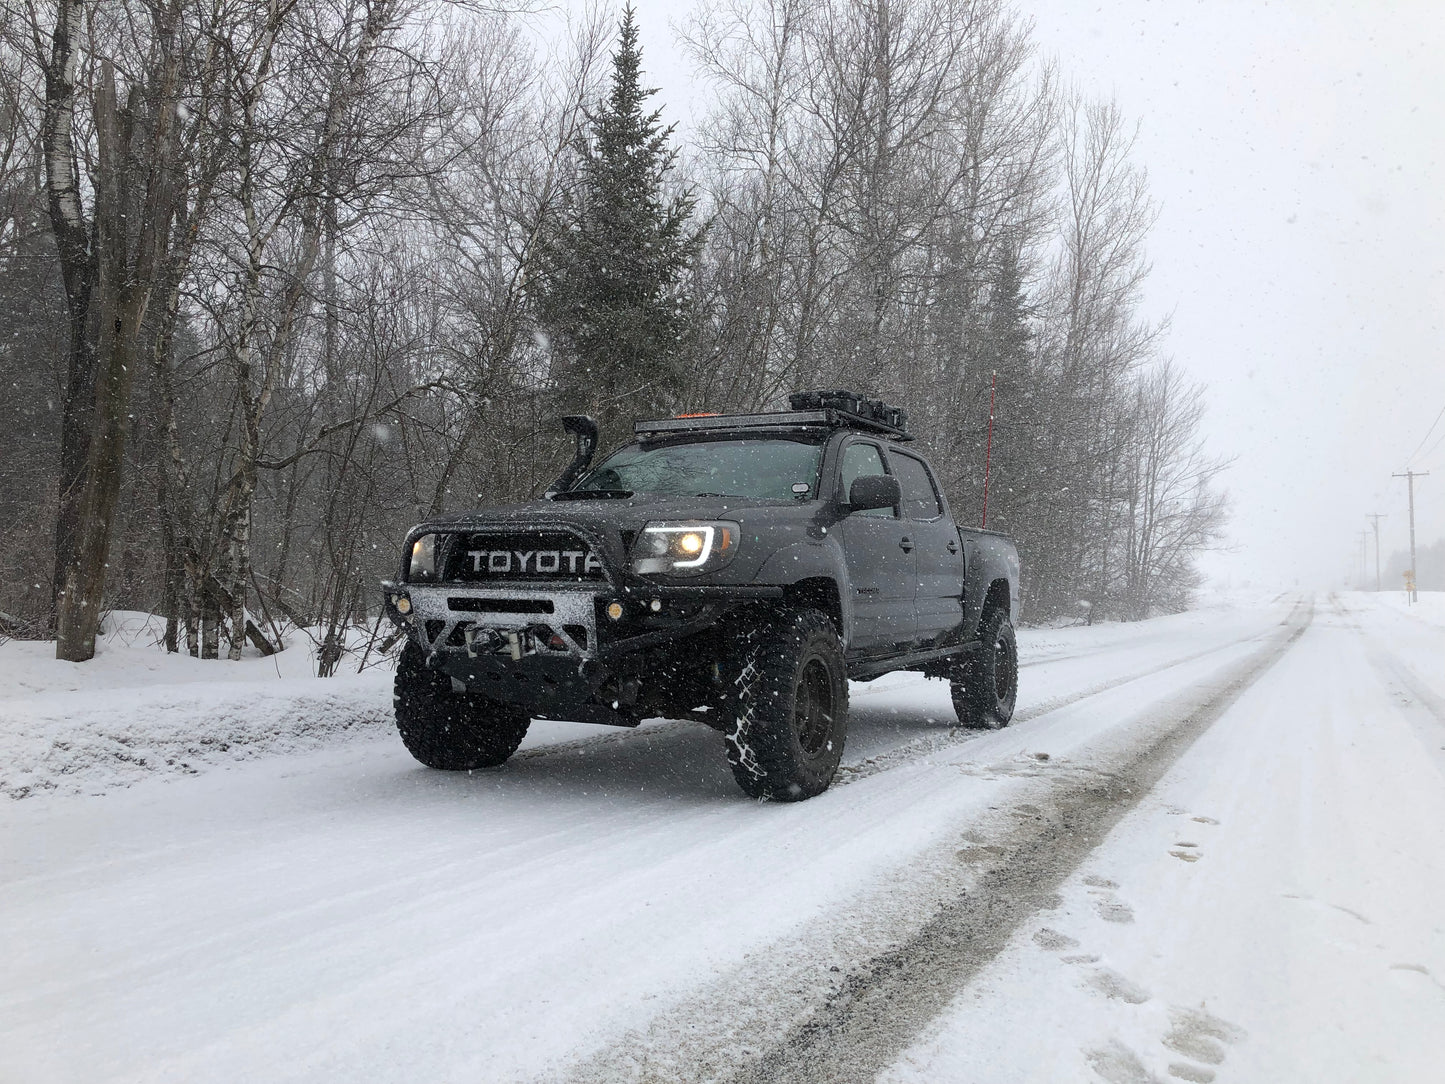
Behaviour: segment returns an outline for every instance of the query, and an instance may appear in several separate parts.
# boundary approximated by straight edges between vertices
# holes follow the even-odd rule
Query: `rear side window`
[[[904,454],[890,451],[890,457],[895,473],[898,477],[902,493],[902,511],[905,518],[916,520],[931,520],[941,515],[942,509],[926,465],[920,460]]]
[[[853,481],[860,477],[887,474],[881,454],[876,446],[864,443],[848,444],[843,453],[841,468],[842,494],[845,501],[851,488]],[[878,508],[862,511],[856,514],[875,516],[892,517],[894,511],[890,508]]]

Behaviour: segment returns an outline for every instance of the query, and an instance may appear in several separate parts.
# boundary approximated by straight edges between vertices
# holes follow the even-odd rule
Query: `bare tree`
[[[1200,432],[1204,415],[1203,388],[1188,382],[1172,361],[1163,361],[1144,375],[1137,386],[1129,454],[1130,486],[1125,533],[1122,599],[1125,616],[1137,619],[1186,608],[1198,578],[1192,561],[1199,552],[1218,542],[1226,511],[1226,498],[1213,484],[1228,462],[1206,454]]]
[[[561,48],[539,51],[512,12],[466,0],[146,0],[126,5],[0,0],[0,291],[17,333],[0,341],[0,365],[25,449],[0,464],[0,498],[37,493],[41,515],[0,526],[0,566],[20,568],[54,542],[51,590],[0,589],[16,613],[58,601],[66,657],[88,653],[103,600],[166,613],[166,647],[208,657],[278,649],[301,628],[315,643],[321,673],[333,672],[363,627],[376,638],[374,580],[390,571],[409,523],[448,508],[527,497],[568,455],[552,422],[565,391],[558,354],[531,306],[541,239],[580,172],[575,146],[601,88],[614,14],[598,5],[573,18]],[[678,158],[676,188],[694,190],[709,231],[685,282],[703,316],[679,396],[700,409],[766,409],[800,387],[848,384],[907,406],[930,444],[959,518],[979,519],[990,389],[997,388],[988,522],[1018,536],[1029,613],[1050,618],[1089,600],[1093,613],[1133,617],[1180,605],[1225,509],[1200,440],[1199,394],[1157,357],[1162,329],[1139,314],[1152,209],[1127,124],[1115,106],[1059,94],[1054,73],[1037,59],[1028,26],[1000,0],[727,0],[700,6],[684,32],[688,49],[717,92],[697,145]],[[605,392],[619,417],[640,407],[622,381]]]
[[[78,662],[93,656],[122,465],[133,377],[142,355],[143,324],[161,266],[169,249],[179,193],[183,190],[178,93],[186,47],[181,0],[142,6],[131,21],[126,11],[96,10],[74,0],[58,0],[47,51],[36,26],[36,51],[44,66],[46,107],[41,135],[52,224],[70,312],[71,349],[62,425],[60,508],[56,539],[56,656]],[[77,112],[82,96],[90,125],[91,159],[84,161],[77,139]],[[83,70],[87,83],[78,83],[83,53],[93,62]],[[114,13],[121,25],[102,25]],[[112,55],[129,45],[134,55]]]

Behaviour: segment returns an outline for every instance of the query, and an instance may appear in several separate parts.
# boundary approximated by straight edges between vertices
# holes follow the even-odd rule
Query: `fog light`
[[[617,620],[623,616],[623,607],[620,602],[614,601],[607,606],[606,611],[610,619]]]
[[[404,596],[393,596],[393,603],[397,611],[403,615],[408,614],[411,610],[411,603],[408,597]]]

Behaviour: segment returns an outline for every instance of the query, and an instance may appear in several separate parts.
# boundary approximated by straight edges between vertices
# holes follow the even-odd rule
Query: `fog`
[[[1020,7],[1033,18],[1041,59],[1054,59],[1063,78],[1098,96],[1113,96],[1139,127],[1135,160],[1147,169],[1159,216],[1149,246],[1153,269],[1144,299],[1148,313],[1171,322],[1164,349],[1208,387],[1210,446],[1235,460],[1223,482],[1233,496],[1228,549],[1205,556],[1204,567],[1219,582],[1317,586],[1351,585],[1360,577],[1360,533],[1379,512],[1382,558],[1409,546],[1405,480],[1390,476],[1407,468],[1435,473],[1416,482],[1417,541],[1422,545],[1445,536],[1445,420],[1422,442],[1445,403],[1445,366],[1440,315],[1445,293],[1445,94],[1438,58],[1445,53],[1445,7],[1427,2],[1155,3],[1127,0],[1104,6],[1041,0]],[[645,64],[668,115],[685,134],[708,100],[673,37],[689,6],[660,0],[638,0]],[[1373,540],[1369,541],[1368,580],[1373,583]]]

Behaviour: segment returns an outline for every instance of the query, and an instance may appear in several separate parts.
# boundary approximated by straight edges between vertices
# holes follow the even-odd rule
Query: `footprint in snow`
[[[1226,1045],[1233,1045],[1245,1040],[1246,1034],[1243,1029],[1201,1009],[1180,1009],[1172,1013],[1172,1027],[1162,1040],[1165,1047],[1194,1060],[1209,1065],[1220,1065],[1226,1056]]]
[[[1185,841],[1177,841],[1174,848],[1169,851],[1169,855],[1190,863],[1197,862],[1201,856],[1198,852],[1198,844]]]
[[[1151,998],[1149,992],[1119,973],[1107,968],[1102,968],[1095,971],[1089,980],[1090,985],[1110,999],[1121,1000],[1132,1005],[1142,1004]]]
[[[1107,1046],[1084,1052],[1089,1064],[1097,1075],[1109,1084],[1158,1084],[1157,1078],[1148,1071],[1134,1052],[1117,1040],[1110,1040]]]
[[[1168,1070],[1170,1075],[1193,1084],[1210,1084],[1216,1078],[1214,1070],[1188,1063],[1176,1063],[1169,1064]]]
[[[1201,815],[1190,818],[1195,822],[1207,825],[1219,825],[1221,821],[1208,816]]]
[[[1134,919],[1134,913],[1130,905],[1112,896],[1095,899],[1094,904],[1097,914],[1106,921],[1117,923],[1132,923]]]
[[[1038,930],[1033,936],[1034,942],[1047,951],[1058,952],[1078,947],[1079,942],[1073,938],[1047,927]]]
[[[1107,921],[1119,923],[1128,923],[1134,921],[1134,914],[1131,907],[1113,895],[1113,891],[1120,886],[1114,881],[1092,873],[1082,878],[1084,884],[1089,887],[1094,907],[1099,916]]]

